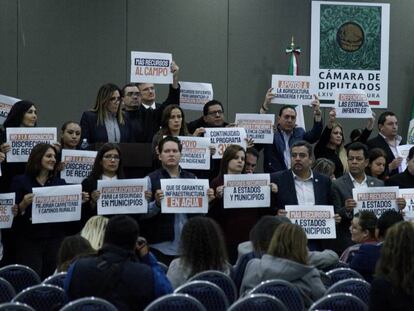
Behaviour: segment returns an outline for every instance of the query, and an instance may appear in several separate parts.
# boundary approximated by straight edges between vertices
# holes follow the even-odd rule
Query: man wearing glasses
[[[188,130],[190,133],[196,135],[194,136],[199,136],[205,132],[203,128],[210,127],[225,127],[229,124],[224,121],[224,112],[223,108],[222,103],[216,100],[211,100],[204,105],[203,110],[203,116],[187,124]]]

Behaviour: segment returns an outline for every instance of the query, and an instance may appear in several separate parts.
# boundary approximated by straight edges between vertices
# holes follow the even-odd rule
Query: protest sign
[[[405,220],[410,220],[410,221],[414,220],[414,188],[409,188],[405,189],[399,189],[399,195],[406,200],[406,206],[403,211],[404,211],[405,214],[404,217]]]
[[[335,104],[336,116],[338,118],[372,118],[372,112],[368,100],[367,96],[365,91],[359,90],[336,90]]]
[[[353,188],[353,199],[356,201],[357,205],[354,209],[354,214],[362,210],[368,210],[374,212],[377,217],[379,217],[387,210],[393,209],[397,211],[399,210],[396,201],[399,195],[399,187],[362,187],[360,188]]]
[[[270,207],[270,195],[271,191],[270,186],[270,174],[237,174],[233,175],[224,174],[224,191],[223,196],[224,208],[247,208]]]
[[[29,156],[33,147],[39,143],[44,143],[51,144],[57,142],[57,132],[56,128],[49,127],[45,128],[34,127],[30,128],[21,127],[19,128],[6,128],[6,141],[11,145],[11,150],[7,154],[7,162],[27,162]]]
[[[333,206],[321,205],[286,205],[285,209],[287,212],[287,216],[293,223],[298,225],[302,227],[306,234],[308,239],[336,239],[336,231]]]
[[[12,208],[15,203],[15,193],[3,193],[5,194],[0,194],[0,229],[11,228],[13,220]]]
[[[205,137],[185,136],[178,136],[182,146],[181,158],[180,162],[180,166],[185,169],[189,169],[210,170],[210,139]]]
[[[180,81],[180,106],[184,109],[202,111],[205,103],[213,99],[213,89],[211,83],[206,83],[184,82]]]
[[[311,40],[311,76],[318,91],[317,94],[321,102],[321,106],[334,106],[335,94],[335,89],[360,89],[366,91],[369,103],[376,108],[387,108],[388,84],[389,42],[390,14],[390,4],[382,3],[312,1]]]
[[[16,102],[20,101],[20,99],[3,95],[0,94],[0,124],[3,124],[7,117],[12,107]]]
[[[237,113],[236,115],[235,122],[237,126],[245,129],[246,131],[247,137],[253,139],[254,143],[261,144],[273,144],[273,127],[275,118],[274,114],[245,114]]]
[[[81,185],[61,185],[63,186],[41,187],[34,187],[33,190],[34,197],[32,205],[32,224],[43,223],[52,223],[59,222],[78,221],[81,217],[82,193],[82,189]]]
[[[313,99],[311,87],[311,78],[308,76],[302,76],[280,75],[272,75],[272,79],[271,86],[273,89],[274,97],[272,98],[271,103],[293,105],[310,105]]]
[[[405,170],[407,166],[407,159],[409,152],[409,151],[414,145],[408,144],[404,145],[401,145],[397,146],[398,156],[402,157],[403,159],[400,165],[400,170],[401,172],[405,171]]]
[[[214,156],[213,154],[213,159],[221,159],[227,146],[234,144],[243,147],[246,151],[246,136],[247,138],[246,132],[244,128],[228,127],[230,128],[205,128],[206,132],[205,131],[204,137],[208,137],[210,139],[210,143],[213,144],[216,149]]]
[[[161,179],[161,189],[164,194],[164,198],[161,202],[161,213],[208,213],[208,202],[207,191],[209,188],[209,183],[207,179]]]
[[[130,214],[147,213],[148,209],[148,203],[145,197],[145,192],[148,188],[148,180],[145,178],[141,179],[106,180],[98,180],[97,189],[100,193],[100,196],[97,202],[97,207],[98,215],[119,214]]]
[[[68,184],[78,184],[82,183],[83,179],[89,176],[92,170],[96,155],[97,155],[97,151],[74,150],[66,149],[62,149],[62,161],[65,165],[63,170],[61,172],[61,178],[65,180]]]
[[[131,64],[130,81],[133,82],[148,83],[169,84],[173,84],[173,74],[170,68],[172,60],[172,54],[168,53],[139,52],[138,52],[131,51]]]

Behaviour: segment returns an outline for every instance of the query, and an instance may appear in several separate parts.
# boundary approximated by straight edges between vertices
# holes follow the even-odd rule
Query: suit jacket
[[[295,186],[292,170],[291,169],[278,172],[270,174],[271,182],[278,184],[278,192],[276,196],[276,203],[277,209],[285,209],[285,205],[298,205],[298,203]],[[318,173],[313,172],[313,182],[315,202],[316,205],[332,205],[331,194],[331,180],[327,177]]]
[[[345,207],[345,200],[353,197],[352,190],[354,186],[349,173],[346,173],[341,177],[332,182],[332,188],[333,202],[335,213],[338,213],[342,218],[341,222],[337,227],[337,244],[334,248],[338,253],[342,253],[347,247],[353,244],[351,239],[351,235],[349,229],[353,216],[353,212],[350,214],[346,212]],[[368,187],[379,187],[384,186],[384,182],[378,179],[367,175],[367,183]]]
[[[404,172],[394,175],[387,180],[385,181],[385,185],[388,186],[397,186],[401,189],[409,188],[413,188],[414,186],[414,175],[412,175],[407,168]]]
[[[85,111],[82,115],[80,122],[81,128],[82,129],[81,140],[85,138],[87,139],[89,144],[102,143],[108,142],[108,137],[106,128],[104,124],[97,125],[97,113],[93,111]],[[120,142],[123,143],[132,142],[132,140],[129,125],[129,120],[127,116],[125,116],[125,123],[122,125],[118,123],[119,128],[121,136]]]
[[[395,158],[395,157],[387,142],[385,140],[379,133],[375,138],[372,139],[367,142],[367,147],[368,145],[369,149],[375,148],[379,148],[383,149],[387,156],[386,171],[390,177],[391,176],[399,173],[398,168],[391,171],[388,170],[388,164],[392,162]]]

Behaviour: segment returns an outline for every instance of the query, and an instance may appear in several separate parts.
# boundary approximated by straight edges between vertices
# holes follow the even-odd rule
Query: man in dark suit
[[[402,138],[398,134],[398,121],[396,115],[390,111],[386,111],[381,114],[378,119],[378,126],[379,134],[374,138],[368,141],[367,145],[369,149],[376,148],[380,148],[384,150],[387,156],[387,168],[389,176],[399,173],[399,167],[403,159],[398,153],[397,147],[401,142]]]

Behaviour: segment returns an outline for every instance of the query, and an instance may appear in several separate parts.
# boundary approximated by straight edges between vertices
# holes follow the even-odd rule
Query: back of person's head
[[[330,178],[334,175],[335,167],[335,163],[330,160],[326,158],[318,158],[313,164],[312,169],[313,171]]]
[[[267,253],[272,256],[287,259],[303,264],[307,264],[308,260],[307,239],[306,234],[302,228],[298,225],[290,223],[283,223],[278,226],[274,233]]]
[[[129,250],[133,250],[135,247],[137,239],[139,235],[139,227],[137,223],[134,219],[129,216],[125,215],[118,215],[111,218],[108,222],[105,232],[103,241],[104,245],[107,244],[113,245]]]
[[[223,106],[221,102],[217,100],[214,99],[209,101],[203,106],[203,115],[206,116],[208,115],[209,109],[212,106],[216,105],[220,105],[220,106],[223,111]]]
[[[388,229],[381,251],[381,255],[376,270],[376,275],[384,278],[390,282],[393,286],[392,290],[414,297],[414,224],[409,222],[404,221],[395,224]]]
[[[89,241],[93,249],[97,250],[101,248],[103,244],[103,239],[108,222],[108,218],[101,216],[93,216],[87,221],[85,225],[81,231],[80,235]]]
[[[188,220],[182,230],[180,243],[181,257],[185,265],[191,269],[190,275],[193,275],[199,272],[207,270],[223,270],[227,261],[227,253],[222,232],[218,224],[213,219],[206,217],[196,216]]]
[[[57,272],[67,271],[68,268],[72,261],[80,256],[95,254],[95,251],[88,240],[79,235],[72,235],[74,236],[69,236],[64,239],[61,244],[58,252],[57,261]]]
[[[407,157],[407,161],[411,160],[413,158],[414,154],[414,147],[411,147],[409,151],[409,153]]]
[[[377,224],[378,219],[377,218],[374,212],[367,210],[363,210],[353,216],[355,217],[353,218],[358,218],[358,223],[361,227],[362,231],[368,231],[370,239],[375,239],[375,231]]]
[[[23,120],[23,118],[25,114],[31,107],[36,105],[32,102],[27,100],[23,100],[15,103],[12,107],[6,119],[3,124],[4,128],[13,127],[20,127]]]
[[[394,210],[387,210],[378,218],[377,225],[377,237],[383,239],[386,237],[386,233],[389,228],[396,223],[403,221],[404,221],[402,214]]]
[[[358,142],[354,142],[347,146],[346,153],[347,151],[347,156],[349,156],[349,150],[356,151],[362,150],[365,159],[368,159],[369,155],[368,154],[368,148],[365,144]]]
[[[250,241],[252,242],[253,248],[256,254],[260,255],[264,253],[268,250],[270,242],[276,229],[277,229],[280,224],[285,223],[290,223],[290,221],[287,217],[281,216],[273,216],[267,215],[260,218],[260,219],[251,230],[249,236]]]
[[[363,130],[359,128],[355,129],[353,129],[350,134],[350,138],[351,142],[353,142],[357,140],[361,135]]]

